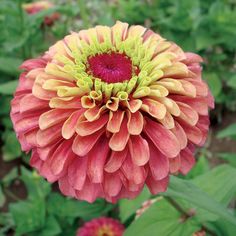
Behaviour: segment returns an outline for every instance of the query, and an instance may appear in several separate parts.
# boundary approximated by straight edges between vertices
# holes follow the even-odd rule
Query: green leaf
[[[1,186],[0,184],[0,207],[2,207],[5,203],[6,199]]]
[[[6,236],[7,232],[14,227],[14,222],[12,216],[9,212],[5,213],[6,212],[2,213],[4,212],[0,213],[0,226],[1,224],[0,231],[0,235]]]
[[[218,156],[219,157],[230,163],[233,167],[236,167],[236,153],[219,153]]]
[[[201,227],[194,223],[193,218],[190,218],[185,221],[181,221],[181,215],[169,202],[163,199],[156,202],[148,209],[136,220],[132,222],[130,226],[126,230],[124,236],[141,236],[160,235],[165,236],[169,235],[174,236],[187,236],[191,235],[195,232]]]
[[[208,194],[198,187],[191,181],[182,180],[182,179],[172,176],[170,182],[168,191],[164,193],[161,194],[164,196],[169,196],[174,198],[178,198],[186,201],[191,204],[195,207],[203,209],[208,212],[223,218],[223,219],[227,220],[233,224],[236,225],[236,219],[224,206],[217,202],[214,198],[209,196]],[[210,182],[205,181],[209,179],[205,178],[204,179],[204,183],[201,184],[207,183],[207,186],[210,187],[212,186]],[[205,187],[200,186],[205,189],[207,187]],[[221,187],[220,190],[222,191]]]
[[[222,89],[222,83],[220,79],[216,73],[210,72],[212,73],[204,73],[204,79],[206,80],[210,87],[212,93],[215,97],[219,95]]]
[[[232,137],[236,137],[236,123],[234,123],[228,126],[224,129],[218,132],[217,137],[220,138]]]
[[[123,199],[119,201],[120,217],[121,221],[124,222],[141,207],[142,203],[150,197],[150,193],[147,188],[144,188],[144,189],[140,195],[136,198],[132,200]]]
[[[2,137],[4,141],[4,144],[2,148],[3,154],[3,160],[6,161],[11,161],[15,159],[21,155],[21,148],[19,143],[17,139],[16,140],[16,135],[14,131],[8,130],[7,130],[3,133]]]
[[[225,164],[226,165],[221,165],[204,174],[200,176],[199,176],[193,180],[193,183],[204,191],[217,201],[221,203],[222,205],[226,207],[234,196],[236,192],[236,182],[231,180],[236,179],[236,169],[230,166]]]
[[[236,89],[236,76],[234,73],[234,75],[230,77],[227,81],[227,85],[232,88],[235,89]]]
[[[17,236],[29,233],[34,231],[39,230],[44,227],[45,221],[45,214],[46,214],[44,201],[37,199],[33,200],[35,201],[23,201],[16,203],[14,203],[10,204],[10,211],[13,217],[16,227],[16,233],[15,235]]]
[[[107,204],[106,202],[102,200],[98,200],[92,204],[88,203],[84,201],[79,201],[77,200],[64,197],[61,195],[56,193],[52,193],[49,197],[47,204],[49,213],[57,216],[61,218],[65,218],[70,217],[74,218],[76,217],[80,217],[86,220],[101,216],[103,214],[108,210],[110,210],[111,204]]]
[[[22,60],[17,58],[14,58],[0,57],[0,71],[4,72],[5,73],[10,75],[14,75],[14,76],[18,74],[19,73],[19,69],[18,69],[20,65],[22,62]]]
[[[46,218],[45,223],[46,221],[44,228],[39,232],[34,235],[47,236],[54,236],[59,234],[60,232],[61,234],[61,229],[59,224],[54,216],[50,216]]]
[[[10,81],[2,84],[1,82],[0,87],[0,93],[6,95],[12,95],[14,92],[16,88],[19,81],[17,80],[13,80],[15,81]]]
[[[26,186],[28,193],[28,198],[32,200],[37,199],[43,199],[50,193],[51,189],[51,187],[49,183],[40,176],[34,171],[31,172],[22,166],[21,169],[21,178]]]
[[[7,117],[9,117],[10,107],[10,102],[12,98],[9,96],[0,96],[1,104],[0,115],[7,115]],[[4,126],[6,125],[4,124],[3,124]]]
[[[206,157],[202,155],[201,155],[198,160],[196,164],[191,171],[187,174],[185,178],[188,179],[190,179],[205,173],[209,171],[210,169],[208,161]]]

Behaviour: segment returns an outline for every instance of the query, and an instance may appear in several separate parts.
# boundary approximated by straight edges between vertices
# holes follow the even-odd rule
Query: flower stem
[[[194,213],[190,211],[188,212],[183,209],[173,198],[165,196],[165,198],[176,210],[180,212],[182,216],[181,218],[185,221],[189,218],[193,217],[194,215]],[[212,236],[217,236],[212,230],[208,228],[204,225],[202,225],[202,230],[203,230],[207,233]]]

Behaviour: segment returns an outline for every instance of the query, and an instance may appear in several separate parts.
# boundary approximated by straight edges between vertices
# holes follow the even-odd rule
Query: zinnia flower
[[[46,10],[52,8],[54,6],[51,2],[47,1],[39,1],[35,2],[26,4],[23,4],[23,9],[30,15],[36,14],[37,13],[43,10]],[[48,26],[51,26],[54,22],[54,21],[59,19],[59,13],[54,13],[49,16],[46,16],[44,19],[44,24]]]
[[[78,230],[77,235],[78,236],[122,236],[124,231],[124,226],[117,220],[111,218],[101,217],[102,218],[94,219],[91,221],[86,223],[83,227]]]
[[[24,151],[28,152],[32,149],[31,165],[38,169],[39,173],[51,182],[58,181],[61,191],[66,195],[91,202],[100,197],[105,198],[109,201],[114,202],[121,198],[134,198],[141,192],[145,183],[153,195],[166,190],[170,174],[180,173],[185,174],[191,169],[195,162],[193,154],[196,146],[202,146],[206,139],[209,124],[208,107],[214,107],[213,99],[206,84],[201,77],[201,57],[192,53],[185,53],[175,44],[166,40],[159,35],[141,26],[129,26],[125,23],[118,22],[112,27],[100,26],[69,35],[51,47],[42,57],[25,61],[21,67],[25,71],[21,74],[19,84],[12,102],[11,116],[17,136]]]

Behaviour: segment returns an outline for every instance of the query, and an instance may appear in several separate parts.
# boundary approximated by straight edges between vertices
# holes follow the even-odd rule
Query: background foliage
[[[31,1],[21,0],[0,0],[0,146],[1,150],[0,169],[0,236],[8,235],[51,236],[73,236],[78,228],[86,221],[104,215],[120,219],[126,226],[125,236],[145,236],[156,235],[187,236],[192,235],[198,231],[205,231],[207,235],[236,236],[235,196],[236,190],[236,150],[235,146],[236,132],[236,29],[236,0],[125,0],[91,0],[87,1],[83,0],[54,1],[56,7],[31,16],[26,14],[22,9],[22,4]],[[186,176],[171,177],[170,188],[138,219],[134,220],[136,210],[140,208],[143,201],[154,197],[145,189],[141,195],[133,201],[121,200],[117,205],[111,205],[100,199],[92,204],[63,197],[57,191],[57,186],[51,186],[28,166],[28,156],[22,154],[9,118],[10,102],[17,83],[19,72],[18,68],[22,61],[31,57],[36,57],[48,48],[52,43],[66,35],[72,30],[77,31],[98,24],[112,25],[117,19],[133,24],[141,24],[151,28],[170,40],[177,42],[183,49],[199,53],[204,59],[204,78],[210,86],[216,101],[216,109],[211,113],[212,129],[207,145],[197,153],[197,166]],[[52,27],[42,26],[44,17],[54,12],[60,12],[60,18]]]

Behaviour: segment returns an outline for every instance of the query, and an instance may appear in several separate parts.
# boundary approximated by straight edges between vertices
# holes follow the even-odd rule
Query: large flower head
[[[133,198],[138,195],[146,184],[150,191],[155,194],[166,189],[170,174],[180,173],[185,174],[191,169],[195,162],[193,154],[195,147],[203,145],[206,139],[209,123],[208,108],[214,106],[213,99],[206,84],[201,77],[201,57],[192,53],[185,53],[175,44],[166,40],[159,35],[141,26],[129,26],[125,23],[118,22],[112,27],[100,26],[69,35],[51,47],[42,57],[26,61],[20,66],[25,71],[21,74],[19,84],[12,102],[11,116],[15,129],[23,150],[27,152],[32,150],[31,165],[38,169],[39,173],[51,182],[58,181],[61,191],[66,195],[92,202],[99,197],[105,198],[109,201],[114,202],[120,198]]]
[[[78,236],[122,236],[124,231],[124,227],[119,221],[112,218],[102,217],[101,218],[93,219],[93,220],[86,223],[85,224],[85,225],[78,230],[77,235]]]
[[[23,9],[30,15],[32,15],[42,11],[45,10],[52,8],[54,6],[51,2],[47,1],[38,1],[31,3],[23,4]],[[49,16],[46,16],[44,19],[44,24],[50,26],[54,23],[54,21],[58,19],[59,17],[59,13],[54,13]]]

